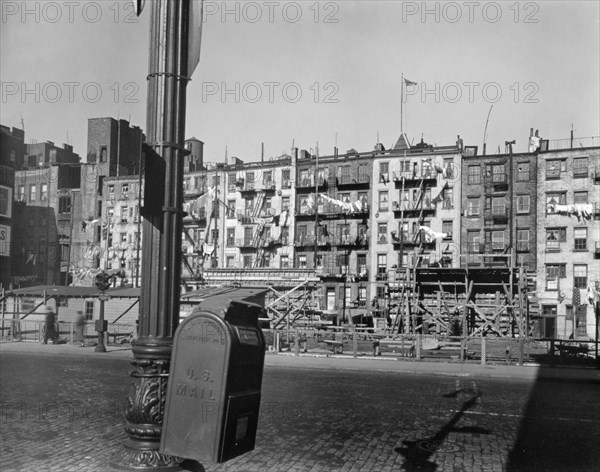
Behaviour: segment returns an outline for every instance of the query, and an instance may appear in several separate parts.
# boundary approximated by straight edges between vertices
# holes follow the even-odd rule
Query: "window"
[[[480,233],[480,229],[475,231],[467,231],[467,248],[469,253],[478,253],[479,251],[480,242],[481,238]]]
[[[128,192],[129,194],[130,188],[129,183],[123,183],[122,186],[121,192],[123,197],[126,198],[128,197]]]
[[[100,157],[100,163],[107,162],[107,147],[105,146],[101,146],[100,149],[99,153]]]
[[[587,288],[587,280],[588,266],[585,264],[574,264],[573,267],[574,284],[574,288],[585,289]]]
[[[444,158],[443,161],[443,167],[442,176],[446,179],[453,179],[454,177],[454,162],[453,158]]]
[[[108,185],[108,199],[110,200],[114,200],[115,196],[115,188],[113,184],[109,184],[111,185]]]
[[[281,227],[280,237],[282,245],[286,245],[288,244],[289,236],[289,227]]]
[[[339,225],[338,226],[338,241],[342,243],[342,244],[346,244],[350,243],[350,225],[348,224],[341,224]]]
[[[517,164],[517,171],[516,180],[521,182],[530,180],[530,163],[528,162],[522,162]]]
[[[270,186],[273,181],[273,172],[271,171],[265,171],[263,174],[263,185],[267,186],[266,187]]]
[[[281,255],[280,258],[280,267],[281,269],[285,269],[289,268],[289,256],[285,255]]]
[[[530,195],[518,195],[517,198],[517,213],[522,214],[529,214],[530,212]]]
[[[481,182],[481,167],[478,165],[472,165],[468,167],[468,184],[480,184]]]
[[[578,192],[574,192],[574,204],[587,204],[588,202],[588,192],[586,191],[576,191]]]
[[[377,277],[379,278],[383,277],[387,277],[387,254],[378,254],[377,257]]]
[[[120,219],[121,223],[127,223],[128,219],[128,206],[123,205],[122,207],[121,205],[121,212]]]
[[[587,251],[587,228],[574,228],[574,251]]]
[[[236,173],[229,173],[228,176],[228,191],[231,192],[235,192],[236,190],[236,182],[237,180]]]
[[[381,162],[379,165],[379,181],[385,183],[389,182],[389,162]]]
[[[86,321],[90,321],[94,319],[94,301],[85,301],[85,309],[84,307],[85,319]]]
[[[250,171],[246,172],[246,179],[244,187],[247,189],[253,189],[254,187],[255,178],[255,174],[253,171]]]
[[[362,286],[358,288],[358,299],[357,297],[358,306],[363,307],[367,306],[366,305],[367,293],[367,288]]]
[[[546,208],[547,214],[556,213],[555,205],[566,205],[566,192],[553,192],[546,194]]]
[[[378,223],[378,235],[377,239],[378,243],[382,244],[383,243],[387,243],[387,223]]]
[[[452,209],[453,207],[453,188],[447,187],[445,188],[444,188],[442,192],[443,204],[443,208],[446,209]]]
[[[530,231],[527,229],[517,229],[517,251],[530,251]]]
[[[560,252],[560,243],[567,241],[566,240],[566,228],[547,228],[546,231],[546,252]]]
[[[543,338],[556,338],[556,327],[557,305],[542,305],[542,313],[543,317],[540,324],[540,336]]]
[[[29,201],[36,201],[37,197],[37,188],[35,184],[31,184],[29,187]]]
[[[290,197],[288,196],[284,196],[281,200],[281,209],[282,211],[286,211],[289,210],[290,204]]]
[[[18,188],[18,201],[24,202],[25,200],[25,185],[20,185]]]
[[[339,167],[340,177],[340,183],[343,184],[347,184],[352,182],[351,168],[350,165],[344,165]],[[321,182],[321,176],[319,171],[319,182]]]
[[[379,207],[378,205],[379,211],[388,211],[389,206],[388,205],[388,191],[380,191],[379,194]]]
[[[71,197],[69,196],[62,196],[60,197],[59,198],[59,214],[70,213],[71,211]]]
[[[290,169],[283,169],[282,172],[282,178],[284,186],[284,188],[289,188],[290,184]],[[286,185],[287,183],[287,187]]]
[[[367,255],[365,254],[357,254],[357,273],[361,275],[365,275],[367,272]]]
[[[123,243],[127,243],[127,233],[125,232],[121,232],[120,235],[120,242]]]
[[[577,178],[584,177],[588,177],[588,157],[578,158],[573,159],[573,177]]]
[[[305,255],[298,255],[297,263],[298,269],[306,269],[307,267],[307,256]]]
[[[480,198],[478,197],[476,198],[468,198],[467,201],[467,217],[475,217],[480,215]]]
[[[228,200],[227,205],[227,213],[226,217],[232,219],[230,218],[235,218],[235,200]]]
[[[453,235],[453,221],[451,220],[444,220],[446,221],[442,221],[442,232],[445,234],[444,239],[452,239]]]
[[[227,256],[226,259],[226,267],[229,268],[234,268],[235,266],[235,256]]]
[[[495,183],[503,183],[507,181],[506,176],[505,167],[504,163],[499,165],[492,165],[492,181]]]
[[[546,180],[559,179],[562,172],[566,172],[566,160],[547,160],[546,163]]]
[[[566,264],[546,264],[546,290],[558,290],[559,286],[559,278],[566,278]]]
[[[254,203],[254,199],[252,198],[245,200],[245,216],[253,216]]]
[[[492,250],[504,250],[505,246],[505,235],[504,231],[492,231],[491,234]]]
[[[235,228],[227,228],[227,232],[226,245],[228,247],[235,247]]]
[[[272,214],[271,210],[272,208],[272,197],[265,197],[264,203],[263,206],[263,210],[264,214],[268,216]]]
[[[340,269],[340,273],[346,275],[344,274],[348,274],[348,264],[349,258],[348,254],[338,254],[336,258],[337,262],[337,267],[341,268]]]
[[[252,256],[250,255],[244,255],[243,258],[243,267],[246,268],[251,268],[252,266]]]
[[[40,201],[46,201],[48,198],[48,184],[46,183],[42,183],[40,186]]]

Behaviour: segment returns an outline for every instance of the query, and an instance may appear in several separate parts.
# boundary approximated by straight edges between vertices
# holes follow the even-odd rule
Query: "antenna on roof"
[[[487,116],[486,123],[484,131],[483,142],[483,155],[486,155],[486,147],[487,133],[487,129],[489,121],[489,120],[493,106],[494,105],[491,105]]]

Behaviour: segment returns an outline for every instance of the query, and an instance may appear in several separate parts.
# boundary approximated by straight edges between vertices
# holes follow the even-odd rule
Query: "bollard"
[[[298,329],[295,330],[294,347],[294,354],[295,356],[299,356],[299,347],[300,349],[299,342],[299,333]]]
[[[377,357],[378,356],[380,356],[380,344],[379,340],[374,340],[373,343],[373,355]]]
[[[510,346],[507,346],[505,351],[506,363],[508,365],[510,365],[511,361]]]
[[[524,363],[524,342],[523,338],[519,338],[519,347],[518,362],[521,367]]]
[[[486,339],[487,338],[483,337],[481,339],[481,365],[486,365]]]

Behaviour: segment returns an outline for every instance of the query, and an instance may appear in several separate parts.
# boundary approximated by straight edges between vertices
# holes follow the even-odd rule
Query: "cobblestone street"
[[[582,371],[563,379],[555,375],[538,379],[485,377],[477,372],[444,372],[444,364],[439,364],[437,375],[422,375],[394,371],[394,362],[380,362],[381,370],[356,360],[353,368],[345,369],[340,359],[309,360],[267,356],[257,443],[255,451],[220,465],[204,464],[206,471],[433,471],[600,470],[600,415],[598,371]],[[120,448],[126,437],[123,425],[129,383],[130,351],[116,351],[94,356],[83,348],[80,355],[64,346],[37,346],[27,353],[3,344],[1,372],[2,471],[107,471],[109,458]],[[313,368],[319,361],[324,368]]]

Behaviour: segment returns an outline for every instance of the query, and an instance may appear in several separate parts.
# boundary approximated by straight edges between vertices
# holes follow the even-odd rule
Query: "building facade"
[[[535,319],[536,334],[542,337],[571,339],[594,338],[597,320],[598,300],[596,294],[600,287],[600,147],[585,147],[561,149],[565,142],[542,142],[542,150],[538,153],[537,190],[537,244],[538,250],[536,302],[540,305],[539,318]]]

